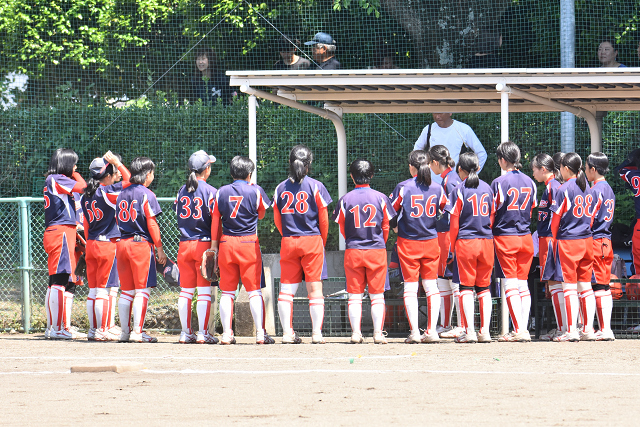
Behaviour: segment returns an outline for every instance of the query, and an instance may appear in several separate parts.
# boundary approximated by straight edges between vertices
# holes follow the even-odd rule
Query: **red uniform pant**
[[[76,229],[75,225],[51,225],[45,230],[43,238],[43,245],[48,257],[48,275],[63,274],[73,274],[76,264],[75,254],[76,238]]]
[[[593,239],[590,237],[585,239],[565,240],[557,240],[557,268],[559,275],[558,280],[566,283],[587,282],[591,282],[592,276],[593,252]]]
[[[345,252],[344,264],[345,270],[347,292],[353,294],[363,294],[368,283],[368,290],[369,294],[378,294],[384,292],[387,275],[387,253],[385,248],[379,249],[347,249]]]
[[[205,251],[211,247],[211,241],[206,241],[193,240],[189,241],[180,241],[177,259],[178,268],[180,272],[180,287],[185,288],[206,287],[212,284],[205,280],[200,273],[200,267],[202,263],[202,256]]]
[[[297,236],[283,237],[281,241],[280,261],[281,271],[281,283],[286,284],[293,284],[301,282],[304,274],[306,282],[319,282],[321,279],[324,260],[324,246],[321,235],[315,236]]]
[[[533,258],[534,249],[531,234],[520,236],[494,236],[495,252],[498,264],[496,273],[499,278],[516,278],[520,280],[527,280]]]
[[[447,265],[447,261],[450,251],[451,253],[450,240],[450,235],[448,231],[446,232],[439,232],[438,235],[439,252],[438,271],[438,276],[445,278],[450,278],[452,274],[450,270]]]
[[[460,239],[456,241],[454,262],[456,263],[460,286],[464,286],[473,287],[473,286],[486,287],[490,285],[491,279],[491,275],[494,263],[494,243],[492,239]]]
[[[423,241],[405,239],[397,237],[399,262],[404,281],[409,282],[417,282],[421,278],[424,280],[437,280],[440,255],[440,249],[438,239],[422,240]]]
[[[138,289],[143,289],[157,286],[156,270],[154,253],[152,244],[144,240],[136,242],[132,237],[127,239],[121,239],[117,244],[117,251],[116,251],[118,275],[121,283],[121,289],[124,291],[130,291]]]
[[[118,277],[116,257],[116,251],[117,245],[116,241],[107,241],[87,240],[86,251],[85,257],[88,283],[89,288],[95,288],[118,287]]]
[[[607,285],[611,282],[611,272],[613,257],[614,256],[610,239],[603,238],[601,239],[593,239],[593,278],[596,284]]]
[[[262,260],[258,238],[256,234],[248,236],[232,236],[222,235],[219,246],[220,290],[229,292],[237,290],[240,279],[247,292],[259,290],[261,286],[262,266]]]

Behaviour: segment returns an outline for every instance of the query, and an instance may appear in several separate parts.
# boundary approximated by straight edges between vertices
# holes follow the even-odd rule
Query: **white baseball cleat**
[[[528,330],[524,330],[518,333],[514,331],[504,335],[497,340],[500,342],[530,342],[531,338],[530,334]]]
[[[353,332],[351,337],[350,342],[353,344],[360,344],[364,342],[364,337],[363,337],[361,332]]]
[[[570,332],[566,332],[561,335],[557,336],[552,340],[555,342],[578,342],[580,341],[580,337],[578,333],[579,332],[575,332],[569,333]]]
[[[615,340],[615,336],[612,330],[610,329],[609,329],[605,331],[601,330],[596,333],[596,341],[613,341]]]
[[[50,333],[50,337],[51,339],[60,340],[72,340],[73,336],[71,332],[65,329],[58,330],[60,331],[52,330]]]
[[[432,332],[431,334],[427,334],[426,330],[425,332],[421,337],[421,342],[424,343],[430,344],[442,342],[437,332]]]
[[[95,332],[94,337],[94,341],[98,341],[102,342],[107,341],[118,341],[119,339],[119,335],[115,335],[106,330],[103,331],[99,329],[98,328]]]
[[[294,332],[293,330],[291,334],[283,333],[282,340],[282,344],[301,344],[303,340],[299,337],[295,331]]]
[[[418,333],[416,334],[411,334],[405,339],[404,343],[407,344],[417,344],[421,343],[421,340],[422,336]]]
[[[236,340],[233,334],[225,334],[223,333],[222,337],[221,335],[220,344],[223,345],[229,345],[236,344]]]
[[[627,328],[627,331],[632,332],[640,332],[640,324],[635,326]]]
[[[471,333],[464,333],[464,332],[453,340],[457,343],[476,343],[479,341],[475,332]]]
[[[96,329],[94,328],[90,328],[87,334],[87,340],[90,341],[95,341],[95,337]]]
[[[312,333],[311,343],[314,344],[326,344],[326,340],[324,338],[321,333],[316,334],[315,332],[313,335]]]
[[[129,342],[146,343],[156,343],[158,342],[157,338],[149,336],[145,331],[140,332],[142,333],[137,333],[132,331],[130,334],[129,338]]]
[[[445,327],[441,325],[437,325],[436,327],[436,331],[439,335],[445,332],[447,332],[451,330],[452,328],[451,326]]]
[[[595,341],[597,338],[595,331],[593,330],[585,332],[582,330],[579,331],[579,336],[581,341]]]
[[[440,338],[455,338],[459,336],[464,333],[464,328],[460,327],[455,327],[450,330],[446,332],[444,332],[440,334]]]
[[[275,344],[275,340],[271,337],[265,332],[262,339],[258,339],[258,337],[256,337],[256,344],[262,345]]]
[[[69,327],[71,328],[65,329],[71,334],[72,338],[72,339],[76,339],[87,338],[88,336],[88,334],[84,333],[79,331],[77,327],[73,326]]]
[[[555,329],[550,329],[546,334],[540,335],[539,340],[542,341],[552,341],[554,337],[561,335],[563,332],[561,330]]]
[[[51,335],[52,328],[46,328],[44,332],[44,335],[45,339],[49,339],[51,338],[50,333]]]
[[[375,344],[386,344],[388,343],[385,336],[387,332],[383,331],[378,331],[380,332],[374,332],[373,336],[373,340]]]
[[[215,337],[207,332],[203,332],[205,333],[199,331],[197,334],[195,343],[200,344],[218,344],[219,340]]]
[[[118,341],[121,342],[129,342],[130,334],[130,332],[126,332],[122,331],[119,336]]]
[[[481,343],[491,343],[492,341],[492,339],[490,333],[487,332],[486,334],[481,333],[477,334],[478,342]]]
[[[183,331],[180,333],[179,342],[181,344],[191,344],[196,342],[196,335],[192,333],[187,333]]]

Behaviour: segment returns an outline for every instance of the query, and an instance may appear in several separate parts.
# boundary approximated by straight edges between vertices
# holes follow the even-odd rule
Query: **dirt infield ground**
[[[132,425],[242,424],[261,425],[384,425],[389,423],[407,425],[442,423],[476,425],[538,424],[543,425],[637,425],[640,418],[640,385],[640,340],[618,340],[612,343],[500,343],[465,345],[450,343],[435,345],[403,345],[399,339],[391,339],[389,345],[347,345],[345,339],[330,339],[327,345],[255,346],[249,338],[234,346],[178,345],[176,336],[162,336],[158,344],[132,344],[46,341],[41,334],[32,336],[0,334],[0,400],[3,404],[1,425],[51,424]],[[70,366],[109,363],[138,362],[145,366],[142,371],[123,373],[70,373]]]

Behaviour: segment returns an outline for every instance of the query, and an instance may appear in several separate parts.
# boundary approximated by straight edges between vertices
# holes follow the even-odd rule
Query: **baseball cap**
[[[215,162],[216,158],[207,154],[204,150],[199,150],[191,155],[188,162],[189,169],[195,171],[199,171],[203,169],[208,165]]]
[[[93,177],[97,178],[102,176],[106,170],[106,169],[109,164],[104,158],[96,158],[91,162],[90,167],[90,171]]]
[[[314,45],[319,43],[324,44],[334,45],[336,43],[332,37],[327,33],[321,32],[317,32],[312,41],[305,42],[304,44],[307,45]]]
[[[166,263],[163,265],[156,262],[156,271],[161,274],[166,283],[170,286],[180,286],[180,276],[179,269],[176,263],[171,260],[172,259],[167,258]]]

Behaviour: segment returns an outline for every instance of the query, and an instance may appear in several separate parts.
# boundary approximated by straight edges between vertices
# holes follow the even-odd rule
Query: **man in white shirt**
[[[451,157],[457,164],[463,144],[469,149],[473,150],[479,158],[480,170],[483,168],[487,158],[487,154],[485,149],[470,126],[466,124],[453,119],[452,120],[451,113],[433,113],[434,123],[425,127],[414,146],[414,150],[428,150],[430,146],[439,145],[443,145],[449,150]],[[432,180],[438,183],[442,183],[442,177],[435,175],[432,171]]]

